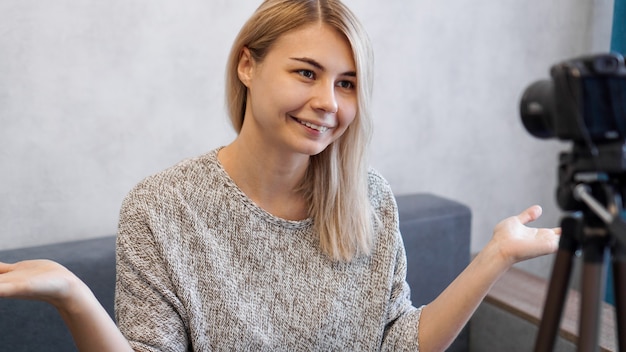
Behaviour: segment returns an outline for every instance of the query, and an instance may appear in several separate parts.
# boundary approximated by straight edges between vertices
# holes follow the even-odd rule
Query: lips
[[[328,129],[329,131],[329,127],[318,125],[305,121],[294,118],[297,121],[301,124],[309,128],[313,129],[322,133],[326,132]]]

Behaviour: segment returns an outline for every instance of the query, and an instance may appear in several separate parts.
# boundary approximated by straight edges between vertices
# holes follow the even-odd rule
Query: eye
[[[296,71],[298,74],[308,79],[315,79],[315,74],[313,71],[305,69],[301,69]]]
[[[353,82],[346,80],[342,81],[337,82],[337,86],[344,89],[351,90],[355,88],[355,84]]]

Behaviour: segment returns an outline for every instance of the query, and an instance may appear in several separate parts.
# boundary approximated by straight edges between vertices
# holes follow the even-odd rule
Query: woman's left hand
[[[529,223],[539,218],[542,213],[542,208],[537,205],[533,205],[518,215],[507,218],[496,225],[493,236],[492,241],[497,247],[504,260],[511,265],[520,261],[556,252],[560,238],[561,228],[537,228],[526,226]]]

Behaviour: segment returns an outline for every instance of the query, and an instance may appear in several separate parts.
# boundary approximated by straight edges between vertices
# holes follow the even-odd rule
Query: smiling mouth
[[[294,118],[296,121],[305,126],[309,128],[313,129],[322,133],[323,133],[330,129],[329,128],[325,126],[316,125],[312,123],[300,120],[296,118]]]

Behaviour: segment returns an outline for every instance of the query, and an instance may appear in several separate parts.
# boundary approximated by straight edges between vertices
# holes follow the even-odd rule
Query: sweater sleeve
[[[417,308],[412,305],[409,286],[406,280],[407,270],[407,263],[406,252],[399,228],[399,218],[397,206],[394,195],[388,182],[378,173],[374,170],[370,170],[370,194],[375,201],[374,205],[377,210],[382,229],[381,243],[387,243],[389,250],[388,259],[391,266],[391,288],[388,302],[385,328],[382,342],[381,351],[419,351],[418,330],[422,307]]]
[[[385,329],[381,351],[419,351],[418,331],[422,307],[417,308],[412,305],[410,297],[410,289],[406,281],[406,256],[403,244],[400,239],[400,244],[398,249],[390,299],[388,306],[387,323]]]
[[[152,234],[150,222],[150,194],[136,189],[126,197],[121,208],[117,242],[117,273],[115,303],[115,313],[118,325],[121,331],[136,351],[187,351],[189,342],[184,311],[173,286],[163,259],[161,247]]]

